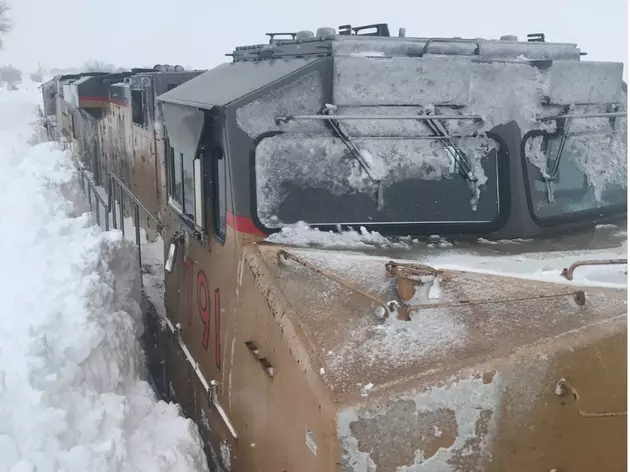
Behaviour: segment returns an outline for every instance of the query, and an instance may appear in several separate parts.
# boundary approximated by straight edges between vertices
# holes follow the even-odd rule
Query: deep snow
[[[142,329],[135,248],[117,232],[104,233],[95,223],[81,199],[77,174],[68,155],[52,142],[30,146],[40,96],[35,84],[25,82],[19,91],[9,92],[0,88],[0,245],[2,252],[0,271],[0,472],[71,471],[191,471],[208,470],[196,427],[191,421],[182,417],[177,406],[157,400],[148,383],[143,380],[142,352],[138,339]]]

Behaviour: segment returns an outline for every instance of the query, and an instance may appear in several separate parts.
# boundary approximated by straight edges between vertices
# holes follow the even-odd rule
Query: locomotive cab
[[[339,34],[322,27],[316,34],[296,33],[289,39],[270,38],[269,44],[236,48],[232,63],[220,65],[159,96],[165,128],[167,199],[164,209],[166,321],[175,339],[156,332],[153,357],[166,361],[153,365],[153,376],[163,379],[164,388],[200,426],[212,467],[221,470],[301,471],[540,470],[588,470],[601,464],[620,465],[625,459],[625,285],[588,283],[586,288],[500,273],[438,267],[439,257],[430,251],[346,251],[296,248],[262,240],[302,221],[324,232],[350,227],[395,238],[439,235],[467,239],[529,238],[564,245],[563,233],[592,234],[596,225],[623,222],[626,214],[626,116],[621,64],[583,61],[575,44],[533,42],[391,37],[386,27],[366,36],[348,27]],[[584,248],[603,254],[625,251],[624,235],[615,234],[598,248],[591,238]],[[585,397],[606,418],[596,422],[575,403]],[[514,262],[495,248],[494,261]],[[533,252],[555,254],[548,244]]]

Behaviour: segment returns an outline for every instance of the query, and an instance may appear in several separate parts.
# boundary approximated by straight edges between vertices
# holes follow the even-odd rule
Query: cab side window
[[[213,231],[218,240],[225,241],[226,225],[226,205],[227,201],[226,194],[226,159],[223,150],[220,146],[215,145],[212,154],[212,209]]]
[[[183,153],[177,153],[173,147],[169,146],[168,162],[169,174],[169,196],[172,202],[179,210],[183,210],[184,203],[183,194],[184,196],[183,185]]]
[[[169,204],[181,215],[184,222],[200,231],[208,233],[212,232],[219,242],[224,242],[226,234],[227,186],[228,173],[227,160],[222,143],[220,128],[215,127],[216,118],[206,116],[206,121],[200,143],[194,155],[187,155],[186,151],[182,153],[168,143],[166,161]]]
[[[167,158],[168,174],[168,188],[169,202],[184,218],[189,224],[193,225],[197,228],[203,230],[205,225],[203,198],[204,192],[202,187],[203,185],[201,157],[198,153],[196,156],[186,154],[178,151],[169,145]]]
[[[132,88],[131,92],[132,102],[132,119],[133,123],[143,127],[145,123],[145,115],[144,102],[143,91],[139,89],[133,90]]]

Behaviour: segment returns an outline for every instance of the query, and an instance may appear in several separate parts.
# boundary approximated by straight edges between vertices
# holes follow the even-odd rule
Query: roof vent
[[[545,34],[543,33],[534,33],[530,34],[527,34],[528,42],[545,42]]]
[[[500,41],[509,41],[516,42],[518,41],[518,37],[514,35],[504,35],[500,37]]]
[[[317,29],[316,36],[321,38],[322,37],[334,36],[336,34],[336,30],[335,28],[327,27],[321,27]]]
[[[315,36],[313,32],[308,30],[301,30],[303,31],[298,31],[296,34],[296,39],[298,40],[302,40],[314,38],[314,36]]]

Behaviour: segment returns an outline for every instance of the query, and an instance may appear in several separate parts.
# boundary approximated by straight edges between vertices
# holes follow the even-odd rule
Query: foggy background
[[[449,1],[403,0],[374,1],[336,0],[297,1],[281,0],[266,1],[242,0],[219,1],[213,0],[54,0],[7,0],[11,8],[9,15],[15,27],[5,39],[4,51],[0,51],[0,64],[11,64],[26,72],[35,70],[40,62],[45,69],[80,67],[87,62],[98,61],[122,67],[143,67],[158,64],[179,64],[189,68],[209,68],[232,59],[225,57],[236,45],[267,43],[266,32],[312,30],[322,26],[336,27],[349,23],[354,26],[387,21],[392,35],[398,35],[398,27],[406,27],[408,36],[451,36],[497,38],[505,34],[513,34],[525,41],[527,33],[545,32],[547,41],[574,42],[588,54],[583,60],[604,60],[625,62],[624,75],[627,79],[627,2],[623,0],[531,0],[520,2],[512,0],[453,0]]]

